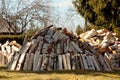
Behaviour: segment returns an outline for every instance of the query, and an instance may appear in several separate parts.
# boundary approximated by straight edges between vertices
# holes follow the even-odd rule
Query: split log
[[[63,66],[62,55],[58,55],[58,58],[59,70],[63,70]]]
[[[93,64],[95,69],[99,71],[101,70],[99,63],[94,55],[89,57],[91,58],[89,59],[93,60],[91,61]]]
[[[81,56],[83,61],[84,67],[84,69],[89,69],[88,66],[87,62],[86,61],[86,57],[83,53]]]
[[[66,60],[66,56],[63,54],[62,56],[64,69],[67,70],[68,68],[67,61]]]
[[[54,41],[57,42],[57,41],[62,33],[60,31],[56,31],[54,35],[53,36]]]
[[[28,42],[22,49],[20,53],[21,55],[19,60],[17,66],[16,70],[20,70],[23,62],[25,58],[26,53],[31,45],[31,42]]]
[[[48,55],[44,55],[43,57],[43,61],[41,67],[40,71],[41,70],[43,71],[47,69],[47,66],[49,62],[48,62],[49,60],[49,56]]]
[[[20,56],[20,54],[18,53],[16,53],[14,59],[13,57],[13,61],[11,65],[10,66],[10,70],[15,70],[16,69],[16,65]],[[9,64],[10,64],[10,63],[9,62]]]
[[[92,30],[88,32],[88,34],[84,36],[84,39],[88,39],[96,35],[97,34],[96,30],[92,29]]]
[[[34,55],[35,54],[31,53],[30,58],[30,60],[28,64],[27,70],[29,71],[33,69],[33,65]]]
[[[67,62],[68,70],[71,70],[71,64],[70,57],[70,53],[67,53],[66,55],[65,53]]]

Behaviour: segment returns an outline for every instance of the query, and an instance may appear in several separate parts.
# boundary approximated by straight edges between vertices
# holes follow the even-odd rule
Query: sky
[[[58,25],[56,26],[61,27],[65,27],[71,31],[75,31],[76,30],[76,26],[81,25],[79,26],[84,27],[84,22],[85,24],[84,18],[82,17],[78,14],[71,18],[72,19],[66,19],[68,20],[65,19],[66,15],[66,13],[69,13],[70,15],[70,12],[66,11],[70,8],[74,9],[74,7],[72,3],[72,0],[51,0],[51,3],[48,3],[52,6],[56,8],[51,12],[55,12],[58,16],[59,18]],[[22,0],[26,3],[29,2],[33,2],[33,0]],[[18,0],[9,0],[14,2]],[[64,26],[63,26],[59,24],[64,24]],[[17,3],[14,3],[11,5],[15,4]],[[47,3],[46,5],[48,5]],[[14,11],[14,8],[13,9]]]
[[[61,19],[64,19],[67,9],[71,8],[74,9],[74,7],[72,3],[72,0],[53,0],[52,5],[52,6],[56,7],[56,8],[58,12],[58,14],[63,15],[62,17],[64,17]],[[71,25],[67,25],[68,24],[70,24],[71,22],[68,21],[68,22],[66,25],[66,27],[70,30],[75,31],[76,30],[76,26],[79,25],[82,27],[84,27],[84,22],[85,24],[84,18],[82,17],[78,14],[76,15],[72,18],[72,20],[72,24],[75,24],[72,26],[73,25],[69,26]]]

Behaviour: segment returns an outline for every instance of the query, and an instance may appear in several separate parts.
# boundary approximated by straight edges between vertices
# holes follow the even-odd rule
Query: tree
[[[108,29],[112,31],[115,31],[112,29],[117,28],[119,28],[120,26],[120,4],[119,6],[120,0],[74,0],[73,3],[78,13],[84,17],[86,21],[87,21],[92,24],[102,28],[103,27]]]
[[[76,30],[77,35],[81,35],[79,34],[83,33],[83,30],[80,26],[79,24],[76,29]]]
[[[0,8],[0,18],[6,22],[9,27],[10,28],[16,33],[17,30],[19,30],[22,34],[26,29],[28,25],[29,27],[36,23],[37,22],[41,25],[47,26],[46,25],[49,19],[49,15],[51,14],[48,14],[50,9],[50,8],[51,7],[47,6],[47,2],[48,4],[50,0],[1,0],[0,3],[1,3]],[[0,26],[3,27],[5,26]]]

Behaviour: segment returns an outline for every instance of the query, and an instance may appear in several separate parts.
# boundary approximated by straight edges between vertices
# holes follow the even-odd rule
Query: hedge
[[[22,44],[24,39],[24,36],[22,35],[0,35],[0,43],[2,43],[2,44],[6,42],[8,40],[9,41],[13,41],[14,40],[20,44]]]

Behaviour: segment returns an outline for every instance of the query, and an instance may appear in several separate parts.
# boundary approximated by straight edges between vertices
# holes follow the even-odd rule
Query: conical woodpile
[[[54,70],[74,70],[85,69],[96,70],[100,71],[101,70],[110,71],[112,70],[106,58],[102,55],[92,46],[87,42],[83,42],[77,37],[65,29],[57,28],[51,26],[40,30],[32,37],[30,41],[26,42],[22,47],[20,51],[12,58],[10,63],[9,64],[8,68],[11,70],[29,70],[33,71]]]
[[[120,42],[116,36],[116,33],[114,33],[104,29],[99,30],[95,30],[93,29],[84,33],[80,34],[80,38],[86,42],[88,42],[91,46],[95,46],[94,47],[98,52],[99,50],[99,54],[102,54],[105,58],[106,56],[106,58],[113,69],[114,68],[120,68]]]

